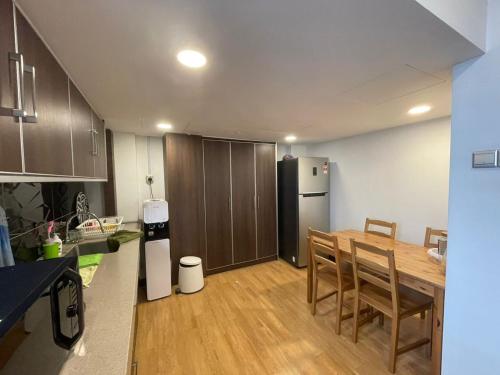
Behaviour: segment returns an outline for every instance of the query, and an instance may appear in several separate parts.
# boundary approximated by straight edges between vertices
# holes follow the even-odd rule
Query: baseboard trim
[[[270,261],[276,260],[278,259],[277,255],[272,255],[272,256],[261,258],[254,260],[246,262],[239,263],[221,267],[214,269],[210,269],[206,270],[206,275],[210,275],[223,272],[254,265]]]

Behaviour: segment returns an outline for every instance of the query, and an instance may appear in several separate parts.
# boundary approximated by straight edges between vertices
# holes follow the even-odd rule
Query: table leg
[[[432,374],[436,375],[441,374],[442,348],[443,330],[444,306],[444,302],[445,294],[444,290],[439,288],[435,288],[434,291],[433,317],[432,330]]]
[[[309,240],[308,239],[307,250],[307,262],[308,260],[307,269],[307,302],[310,303],[312,302],[312,264],[310,246]]]

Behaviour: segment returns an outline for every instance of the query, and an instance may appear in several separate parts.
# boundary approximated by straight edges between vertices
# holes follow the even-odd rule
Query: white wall
[[[143,218],[142,204],[143,200],[150,198],[150,192],[149,187],[146,183],[146,175],[153,174],[154,182],[152,186],[154,198],[165,198],[164,175],[163,145],[162,138],[156,137],[151,137],[137,136],[131,133],[126,133],[114,132],[113,137],[113,145],[117,210],[118,215],[123,216],[126,222],[133,222]]]
[[[278,161],[282,160],[283,156],[290,153],[291,152],[291,148],[290,144],[282,143],[278,143],[277,146],[277,161]]]
[[[445,118],[422,123],[409,125],[319,144],[312,144],[307,147],[307,156],[329,157],[331,170],[331,230],[354,229],[363,229],[365,218],[369,217],[398,222],[398,239],[415,243],[423,243],[425,227],[447,228],[449,159],[450,147],[450,118]]]
[[[152,175],[155,182],[151,185],[154,198],[160,198],[165,199],[165,189],[163,144],[162,138],[158,137],[150,137],[136,136],[137,179],[138,191],[139,214],[139,218],[143,220],[143,215],[142,204],[143,200],[150,199],[151,195],[150,186],[145,183],[146,175]],[[148,155],[148,148],[149,150],[149,158]]]
[[[500,370],[500,328],[497,318],[500,307],[500,295],[498,289],[498,276],[500,268],[500,168],[490,169],[471,169],[471,155],[474,150],[500,149],[499,103],[500,105],[500,0],[493,0],[489,2],[488,18],[488,52],[483,56],[455,67],[453,75],[453,105],[452,109],[451,158],[448,261],[447,265],[443,354],[443,374],[455,375],[468,374],[498,374]]]
[[[486,50],[486,36],[487,8],[488,0],[415,0],[443,21],[482,50]]]

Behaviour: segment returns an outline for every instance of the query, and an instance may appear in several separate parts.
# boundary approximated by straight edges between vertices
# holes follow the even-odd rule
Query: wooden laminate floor
[[[379,328],[376,318],[373,323],[361,327],[358,345],[351,342],[352,319],[343,322],[341,337],[334,334],[335,310],[335,297],[319,302],[317,315],[313,318],[306,300],[306,269],[298,270],[281,260],[266,263],[206,277],[206,286],[201,292],[190,295],[178,295],[152,302],[143,302],[138,305],[138,321],[135,352],[139,375],[166,374],[390,374],[386,369],[388,350],[390,320],[386,318],[385,328]],[[426,356],[426,348],[421,348],[402,355],[398,358],[397,374],[430,374],[432,361]],[[425,322],[416,317],[403,320],[400,345],[413,341],[425,332]],[[347,304],[352,307],[352,299],[347,299]],[[320,294],[325,291],[320,282]]]

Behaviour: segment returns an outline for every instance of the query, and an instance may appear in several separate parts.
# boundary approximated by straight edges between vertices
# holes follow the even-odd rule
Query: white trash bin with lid
[[[181,293],[194,293],[200,290],[204,287],[204,282],[201,258],[193,256],[185,256],[180,259],[179,270],[179,288]]]

